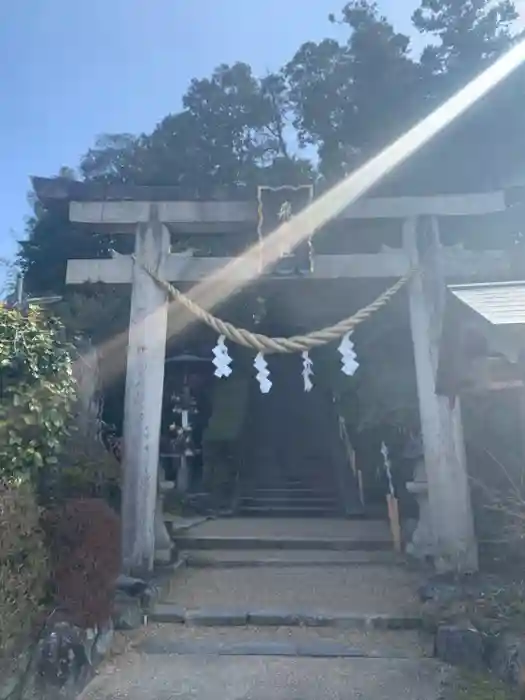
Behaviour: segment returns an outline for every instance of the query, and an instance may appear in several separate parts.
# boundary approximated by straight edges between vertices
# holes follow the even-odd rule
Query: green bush
[[[64,441],[58,462],[57,477],[59,482],[55,488],[59,491],[63,498],[102,498],[108,502],[114,507],[118,507],[120,499],[121,477],[121,465],[115,456],[103,444],[101,437],[94,434],[86,434],[77,428],[74,421],[68,435]]]
[[[52,469],[66,434],[74,392],[70,347],[64,340],[62,327],[57,321],[45,317],[39,309],[32,307],[25,311],[3,305],[0,309],[0,477],[6,478],[31,476],[37,482],[43,468]]]
[[[47,556],[43,535],[39,523],[40,514],[32,487],[28,481],[2,481],[0,485],[0,656],[4,657],[11,652],[16,645],[30,630],[38,615],[48,576]]]

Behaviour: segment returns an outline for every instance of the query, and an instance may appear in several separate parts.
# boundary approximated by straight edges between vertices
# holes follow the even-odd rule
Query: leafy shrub
[[[19,639],[30,630],[38,614],[45,590],[48,573],[47,553],[44,544],[44,536],[39,524],[40,513],[37,506],[33,490],[29,482],[5,482],[0,482],[0,655],[8,654]]]
[[[60,483],[57,489],[67,498],[102,498],[108,502],[114,507],[118,507],[120,498],[121,466],[114,454],[106,448],[99,437],[83,433],[73,425],[70,429],[69,435],[65,439],[59,459],[57,473]]]
[[[27,311],[0,305],[0,477],[6,478],[29,475],[36,479],[43,467],[52,468],[56,462],[61,443],[66,434],[71,404],[74,398],[74,384],[70,348],[63,338],[63,329],[57,321],[45,317],[37,307],[30,307]]]
[[[51,557],[51,579],[57,603],[68,615],[70,621],[80,626],[87,627],[103,624],[110,616],[114,584],[120,568],[120,522],[118,516],[102,499],[74,499],[47,512],[44,521]]]
[[[116,454],[105,441],[110,431],[110,426],[105,423],[102,418],[103,411],[102,382],[100,374],[103,354],[88,341],[77,338],[76,345],[78,353],[74,367],[74,375],[76,382],[76,400],[71,412],[68,435],[63,443],[57,471],[57,476],[60,481],[60,490],[64,498],[104,498],[115,508],[120,508],[120,481],[121,473],[120,462]]]

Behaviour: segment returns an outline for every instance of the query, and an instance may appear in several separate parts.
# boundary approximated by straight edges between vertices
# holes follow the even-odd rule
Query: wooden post
[[[403,227],[404,247],[413,264],[423,264],[423,274],[415,275],[409,286],[409,303],[420,411],[430,511],[433,534],[436,569],[440,572],[471,572],[477,569],[477,549],[474,531],[459,401],[452,402],[448,397],[438,396],[435,390],[435,382],[438,348],[445,297],[445,287],[440,267],[441,250],[437,220],[429,220],[428,231],[418,231],[418,219],[410,218],[405,221]],[[421,234],[426,234],[427,248],[420,257],[420,251],[423,242]]]
[[[124,466],[122,520],[122,545],[124,571],[140,576],[153,570],[155,543],[155,510],[157,491],[159,451],[164,374],[165,350],[167,330],[167,300],[165,294],[138,263],[143,262],[161,274],[162,264],[170,249],[170,236],[166,226],[159,222],[156,204],[150,204],[150,222],[138,224],[135,248],[136,261],[133,268],[124,416]]]

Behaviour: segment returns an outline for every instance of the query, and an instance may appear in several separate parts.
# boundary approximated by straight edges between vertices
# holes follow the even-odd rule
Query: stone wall
[[[163,584],[161,578],[149,583],[122,575],[116,580],[112,616],[104,624],[90,628],[81,628],[68,621],[57,610],[53,611],[32,638],[27,640],[25,645],[20,645],[20,652],[8,659],[0,659],[0,700],[33,700],[37,697],[43,700],[74,700],[94,677],[98,667],[111,652],[115,631],[131,631],[143,626],[153,603],[157,599]]]

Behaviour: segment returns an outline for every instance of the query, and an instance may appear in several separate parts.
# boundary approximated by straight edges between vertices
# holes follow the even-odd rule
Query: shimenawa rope
[[[171,299],[180,303],[190,311],[194,316],[214,330],[219,335],[223,335],[231,341],[264,354],[303,352],[339,339],[352,330],[388,303],[414,275],[418,268],[414,266],[394,284],[377,297],[374,301],[351,316],[331,326],[307,334],[288,337],[270,337],[239,328],[228,322],[222,320],[205,310],[191,299],[168,282],[163,280],[148,266],[137,261],[134,255],[135,264],[140,264],[145,271],[161,288],[165,290]]]

